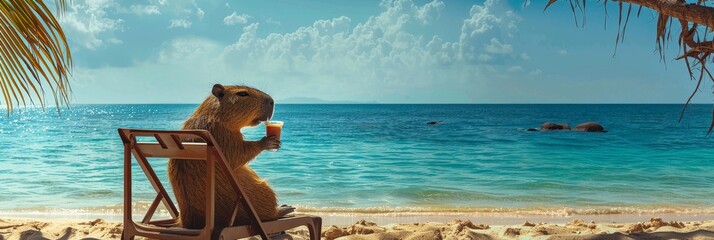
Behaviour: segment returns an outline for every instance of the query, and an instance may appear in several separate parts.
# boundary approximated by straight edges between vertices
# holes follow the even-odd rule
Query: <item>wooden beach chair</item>
[[[244,192],[237,180],[237,176],[232,172],[219,147],[210,133],[204,130],[178,130],[174,131],[156,130],[118,129],[124,148],[124,193],[123,224],[122,240],[128,240],[138,236],[154,239],[219,239],[223,240],[243,238],[259,235],[264,240],[269,239],[269,235],[282,232],[286,230],[305,225],[309,229],[310,239],[319,240],[321,232],[321,218],[316,216],[300,215],[285,217],[270,221],[261,221],[255,211],[248,196]],[[171,158],[206,161],[206,211],[205,227],[201,229],[189,229],[176,227],[180,214],[166,190],[149,163],[148,158],[163,158],[167,160]],[[233,211],[233,215],[227,227],[222,229],[215,229],[214,219],[216,170],[227,172],[232,179],[231,186],[237,196],[238,201]],[[157,194],[141,222],[135,222],[132,218],[132,154],[147,177]],[[242,226],[233,226],[240,206],[245,209],[250,219],[250,224]],[[162,202],[172,218],[153,221],[152,217]],[[181,141],[188,138],[195,139],[201,139],[203,143],[187,142]],[[153,141],[137,141],[138,136],[142,139],[149,139]]]

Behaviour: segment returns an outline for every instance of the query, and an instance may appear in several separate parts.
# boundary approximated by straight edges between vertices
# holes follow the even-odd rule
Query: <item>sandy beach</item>
[[[397,223],[380,225],[370,221],[360,220],[351,224],[343,225],[323,225],[322,239],[714,239],[714,220],[696,221],[672,221],[657,217],[653,217],[646,221],[621,223],[615,222],[588,222],[578,219],[565,223],[552,223],[523,220],[523,223],[506,225],[489,225],[477,222],[456,219],[444,222],[437,222],[425,221],[409,223]],[[47,220],[20,218],[0,218],[0,239],[119,239],[121,235],[122,223],[117,221],[106,221],[102,219],[84,220],[55,219]],[[297,229],[287,231],[293,239],[308,239],[307,229]]]

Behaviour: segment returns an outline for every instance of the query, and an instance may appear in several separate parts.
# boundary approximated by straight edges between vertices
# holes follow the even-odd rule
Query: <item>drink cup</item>
[[[276,121],[270,120],[265,122],[266,130],[266,136],[275,136],[276,140],[280,140],[282,128],[284,124],[282,121]],[[277,149],[271,149],[268,151],[277,151]]]

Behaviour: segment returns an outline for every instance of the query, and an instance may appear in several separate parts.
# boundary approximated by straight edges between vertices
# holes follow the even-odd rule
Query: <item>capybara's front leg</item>
[[[244,141],[236,144],[236,148],[239,148],[241,154],[237,155],[230,155],[226,153],[227,157],[232,168],[236,168],[245,165],[259,155],[262,151],[270,149],[278,149],[280,146],[280,141],[273,136],[265,137],[258,141]]]

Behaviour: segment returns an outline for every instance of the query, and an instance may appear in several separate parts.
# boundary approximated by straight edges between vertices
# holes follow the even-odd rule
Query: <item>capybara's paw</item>
[[[279,207],[278,208],[278,216],[280,217],[285,216],[295,211],[295,207],[289,206],[284,204]]]
[[[267,136],[265,137],[264,137],[259,141],[263,150],[276,149],[280,148],[281,144],[282,143],[278,140],[277,140],[275,136]]]

